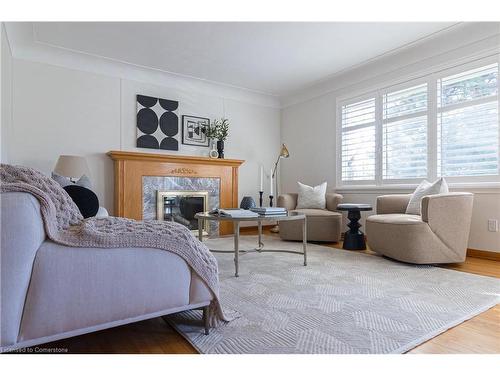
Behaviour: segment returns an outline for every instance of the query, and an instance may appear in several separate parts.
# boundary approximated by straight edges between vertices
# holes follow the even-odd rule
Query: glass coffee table
[[[199,230],[198,237],[201,242],[203,239],[203,233],[204,221],[226,221],[233,222],[234,236],[234,251],[217,250],[209,249],[213,252],[224,253],[234,253],[235,277],[239,277],[239,253],[258,252],[283,252],[303,255],[304,259],[303,265],[307,266],[307,220],[306,215],[292,212],[285,215],[250,217],[234,217],[220,216],[216,214],[211,214],[207,212],[200,212],[195,215],[195,218],[198,219],[198,226]],[[303,235],[302,245],[303,251],[279,250],[264,250],[264,244],[262,241],[262,224],[266,222],[273,222],[288,221],[291,220],[301,220],[303,223],[302,227]],[[245,221],[250,222],[257,222],[258,226],[258,247],[250,250],[240,250],[239,246],[240,232],[240,223]]]

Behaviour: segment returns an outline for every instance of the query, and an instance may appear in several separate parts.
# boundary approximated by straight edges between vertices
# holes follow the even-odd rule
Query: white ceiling
[[[278,96],[287,95],[344,70],[360,64],[449,27],[454,23],[294,23],[217,23],[213,22],[115,23],[110,22],[70,23],[48,22],[33,24],[34,41],[61,48],[173,73],[216,82]]]

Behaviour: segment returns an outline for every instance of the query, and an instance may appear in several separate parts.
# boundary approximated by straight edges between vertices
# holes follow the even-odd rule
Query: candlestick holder
[[[273,195],[270,195],[269,197],[270,203],[270,207],[273,207]]]
[[[263,191],[259,191],[259,206],[262,207],[263,203]]]

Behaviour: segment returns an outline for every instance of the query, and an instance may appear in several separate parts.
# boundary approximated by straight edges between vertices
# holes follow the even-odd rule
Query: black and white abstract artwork
[[[179,147],[178,132],[179,134],[179,124],[177,112],[179,103],[176,101],[141,95],[137,95],[137,147],[178,151]]]
[[[203,118],[194,116],[182,115],[182,143],[188,145],[200,146],[207,147],[209,146],[209,139],[207,136],[207,131],[210,125],[210,120],[207,118]]]

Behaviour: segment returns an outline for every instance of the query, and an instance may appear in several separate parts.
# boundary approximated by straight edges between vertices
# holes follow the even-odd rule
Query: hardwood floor
[[[156,318],[148,320],[100,331],[41,345],[39,348],[62,348],[67,349],[67,353],[78,354],[197,354],[197,351],[179,334],[174,330],[161,318]]]
[[[66,348],[69,353],[90,353],[94,354],[103,353],[123,353],[130,354],[134,353],[165,354],[196,354],[195,350],[187,341],[160,318],[149,320],[80,336],[42,345],[40,348]],[[493,308],[445,332],[409,351],[411,353],[500,353],[500,304]],[[466,262],[462,264],[442,266],[455,270],[500,278],[500,262],[493,260],[467,257]],[[257,234],[255,230],[245,229],[243,235]],[[341,248],[342,244],[328,244],[333,249]],[[380,256],[369,250],[363,252],[376,256]],[[264,232],[269,235],[277,235],[270,233],[268,229]]]

